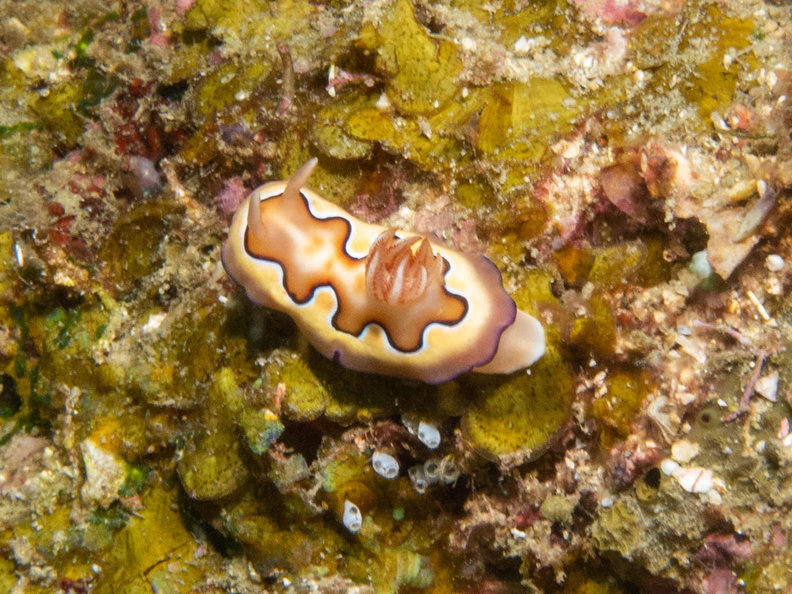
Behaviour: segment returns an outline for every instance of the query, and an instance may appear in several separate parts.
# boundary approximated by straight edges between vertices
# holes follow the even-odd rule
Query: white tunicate
[[[345,499],[344,506],[344,511],[342,520],[345,527],[352,533],[356,533],[362,528],[362,516],[360,510],[357,505]]]
[[[397,477],[399,472],[399,463],[394,457],[389,454],[381,452],[375,452],[372,457],[372,466],[375,472],[386,479],[393,479]]]
[[[425,462],[423,466],[424,475],[428,484],[436,484],[440,479],[441,471],[440,464],[437,460],[431,459]]]
[[[435,425],[421,421],[418,425],[418,430],[417,435],[419,440],[431,449],[435,449],[440,445],[441,437],[438,429]]]
[[[441,480],[447,484],[452,484],[456,482],[460,475],[460,470],[458,466],[450,456],[446,456],[441,463],[440,472]]]
[[[416,492],[420,494],[424,494],[429,486],[422,465],[412,466],[408,471],[408,475]]]

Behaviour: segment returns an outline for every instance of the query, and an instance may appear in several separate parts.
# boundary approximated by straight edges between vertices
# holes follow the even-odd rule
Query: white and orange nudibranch
[[[254,190],[236,211],[221,255],[227,273],[245,289],[251,301],[288,313],[313,346],[324,355],[350,369],[414,379],[434,384],[447,381],[465,372],[509,373],[533,364],[545,351],[544,329],[535,318],[519,310],[503,287],[499,269],[484,256],[470,256],[442,246],[421,235],[365,223],[304,186],[318,161],[311,159],[287,181],[267,183]]]

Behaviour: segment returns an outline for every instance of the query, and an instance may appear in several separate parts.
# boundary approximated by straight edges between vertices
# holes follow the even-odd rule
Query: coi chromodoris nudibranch
[[[499,269],[486,257],[467,255],[442,246],[418,234],[390,229],[361,221],[304,186],[317,162],[312,158],[287,181],[267,183],[254,190],[235,213],[221,257],[228,274],[245,289],[251,301],[288,313],[313,346],[326,356],[353,370],[410,378],[434,384],[449,380],[464,372],[509,373],[533,364],[545,351],[544,329],[535,318],[519,310],[503,287]]]

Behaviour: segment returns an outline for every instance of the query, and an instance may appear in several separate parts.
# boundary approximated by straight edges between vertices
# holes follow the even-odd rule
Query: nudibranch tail
[[[518,309],[514,323],[505,329],[501,336],[497,351],[493,359],[486,364],[475,368],[473,371],[485,373],[510,373],[530,366],[545,354],[546,346],[544,329],[536,318]]]
[[[304,186],[318,162],[312,158],[286,182],[272,182],[255,189],[235,215],[221,257],[230,276],[245,288],[251,300],[287,313],[318,351],[352,369],[439,383],[471,370],[492,373],[507,373],[532,364],[545,351],[544,332],[539,321],[520,311],[503,287],[498,267],[484,257],[468,256],[413,233],[397,231],[361,221]]]

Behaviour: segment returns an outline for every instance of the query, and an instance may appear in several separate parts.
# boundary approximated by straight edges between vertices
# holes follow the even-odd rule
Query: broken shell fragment
[[[686,463],[690,461],[698,455],[700,451],[700,447],[698,443],[692,442],[683,439],[674,443],[671,448],[671,458],[675,461],[681,463]]]
[[[682,488],[691,493],[697,493],[701,494],[709,492],[714,486],[713,473],[711,470],[697,467],[691,468],[680,468],[674,475]]]
[[[779,379],[779,375],[777,371],[773,371],[773,372],[760,378],[756,383],[755,388],[756,392],[769,401],[776,402],[777,398]]]

